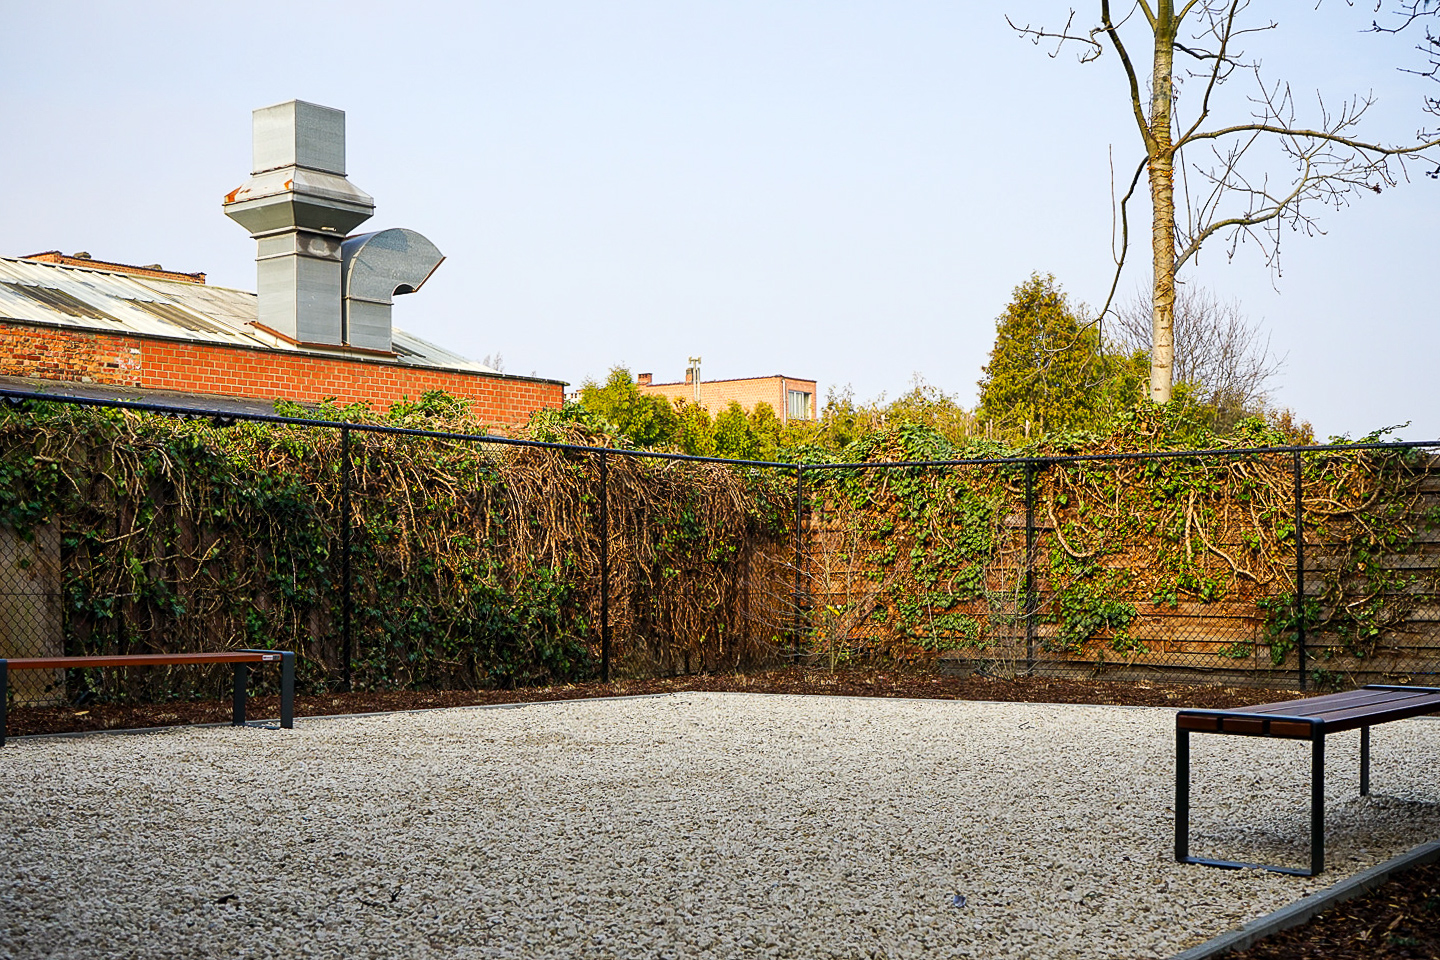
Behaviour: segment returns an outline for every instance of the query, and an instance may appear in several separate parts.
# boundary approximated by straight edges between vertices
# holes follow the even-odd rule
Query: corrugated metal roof
[[[343,349],[325,350],[292,344],[256,328],[257,298],[254,293],[222,287],[128,275],[107,270],[0,257],[0,318],[77,327],[95,331],[139,334],[331,357],[349,355]],[[396,328],[393,332],[393,347],[398,364],[486,373],[499,372]]]

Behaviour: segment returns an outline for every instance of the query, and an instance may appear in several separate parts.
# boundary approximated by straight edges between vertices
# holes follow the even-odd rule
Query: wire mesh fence
[[[794,620],[786,581],[792,536],[772,488],[774,473],[750,464],[362,423],[209,413],[147,404],[66,403],[13,393],[0,429],[0,657],[270,648],[296,650],[301,690],[515,686],[539,682],[722,669],[773,661]],[[224,677],[200,671],[72,672],[67,676],[23,672],[38,681],[15,691],[23,703],[88,695],[158,699],[223,691]]]
[[[873,655],[929,655],[958,667],[994,673],[1283,685],[1336,689],[1368,682],[1432,678],[1440,664],[1435,528],[1440,520],[1440,475],[1425,445],[1359,444],[1308,449],[1230,450],[1029,458],[1006,461],[883,463],[815,466],[806,558],[812,617],[810,656],[836,663]]]
[[[222,413],[11,393],[0,415],[0,657],[271,648],[297,651],[301,690],[509,686],[600,677],[668,675],[794,662],[826,667],[902,660],[995,674],[1209,681],[1333,689],[1368,682],[1432,681],[1440,662],[1440,471],[1424,443],[1044,456],[981,460],[768,464],[619,449],[565,439],[545,442],[361,423]],[[17,672],[16,701],[42,704],[92,695],[157,699],[221,694],[228,680],[221,671],[70,672]]]

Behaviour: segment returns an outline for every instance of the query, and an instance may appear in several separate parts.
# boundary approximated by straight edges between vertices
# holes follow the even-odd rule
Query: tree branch
[[[1187,137],[1195,133],[1209,116],[1211,100],[1215,88],[1227,78],[1230,72],[1224,69],[1229,62],[1227,52],[1234,27],[1235,18],[1240,8],[1239,0],[1234,1],[1224,21],[1224,28],[1217,35],[1220,45],[1208,79],[1206,89],[1202,97],[1201,107],[1193,124],[1179,139],[1179,144],[1183,144]],[[1186,12],[1190,9],[1187,5]]]
[[[1101,28],[1108,36],[1120,59],[1127,77],[1133,113],[1148,153],[1152,153],[1156,149],[1157,143],[1144,112],[1143,100],[1137,75],[1127,49],[1120,38],[1118,29],[1111,19],[1109,0],[1101,0]],[[1140,6],[1153,26],[1154,16],[1144,1],[1140,0]]]
[[[1103,318],[1110,310],[1123,271],[1129,248],[1128,213],[1127,205],[1138,185],[1139,181],[1149,162],[1148,157],[1139,163],[1133,176],[1129,188],[1123,197],[1119,206],[1122,235],[1119,255],[1115,258],[1112,251],[1112,256],[1116,261],[1116,270],[1105,302],[1096,317]]]
[[[1269,208],[1259,213],[1233,217],[1214,222],[1201,229],[1184,248],[1177,252],[1175,267],[1176,271],[1196,253],[1204,241],[1216,233],[1231,228],[1242,230],[1261,225],[1277,219],[1284,213],[1287,206],[1297,200],[1305,189],[1307,182],[1306,178],[1302,177],[1291,194],[1282,200],[1273,201]]]
[[[1388,146],[1360,141],[1321,130],[1299,129],[1263,123],[1240,124],[1190,135],[1177,142],[1176,150],[1192,142],[1216,139],[1240,133],[1270,133],[1292,138],[1318,140],[1363,152],[1379,154],[1383,156],[1405,156],[1415,154],[1440,146],[1440,139],[1429,140],[1410,147]]]
[[[1048,55],[1052,58],[1056,58],[1066,42],[1076,42],[1093,49],[1082,51],[1079,57],[1080,62],[1085,63],[1095,60],[1104,53],[1102,45],[1094,39],[1093,32],[1086,36],[1072,33],[1071,29],[1077,12],[1072,7],[1065,25],[1059,32],[1048,30],[1042,27],[1018,26],[1007,14],[1005,18],[1011,29],[1021,36],[1030,38],[1037,46],[1041,40],[1052,39],[1056,41],[1055,50]]]

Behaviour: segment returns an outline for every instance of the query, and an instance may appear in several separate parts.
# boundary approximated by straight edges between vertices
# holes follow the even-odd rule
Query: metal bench
[[[293,729],[294,652],[266,650],[239,650],[215,653],[148,654],[0,659],[0,746],[5,745],[8,704],[8,675],[11,670],[38,669],[65,669],[81,667],[118,667],[202,664],[234,664],[233,702],[233,726],[245,725],[247,687],[250,664],[279,662],[281,670],[281,727]]]
[[[1180,862],[1227,868],[1255,867],[1298,876],[1313,876],[1322,872],[1324,864],[1324,793],[1325,737],[1332,733],[1360,729],[1360,795],[1369,795],[1370,726],[1440,712],[1440,688],[1374,685],[1351,691],[1233,710],[1181,709],[1176,717],[1175,859]],[[1190,857],[1189,848],[1190,771],[1188,738],[1192,732],[1267,737],[1310,741],[1312,750],[1310,868],[1305,869]]]

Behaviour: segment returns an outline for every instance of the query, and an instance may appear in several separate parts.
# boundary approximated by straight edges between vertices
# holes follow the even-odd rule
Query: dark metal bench
[[[215,653],[188,653],[26,658],[0,659],[0,746],[5,745],[8,703],[8,674],[10,670],[35,669],[64,669],[82,667],[119,667],[201,664],[234,664],[233,725],[245,725],[247,687],[250,664],[279,662],[281,670],[281,727],[293,729],[294,652],[266,650],[240,650]]]
[[[1227,868],[1255,867],[1298,876],[1312,876],[1322,872],[1324,864],[1324,791],[1325,737],[1332,733],[1360,729],[1360,795],[1369,795],[1370,726],[1440,712],[1440,688],[1374,685],[1351,691],[1233,710],[1180,710],[1176,718],[1175,859],[1180,862]],[[1304,869],[1189,857],[1189,818],[1190,782],[1189,737],[1192,732],[1268,737],[1309,741],[1312,746],[1310,868]]]

